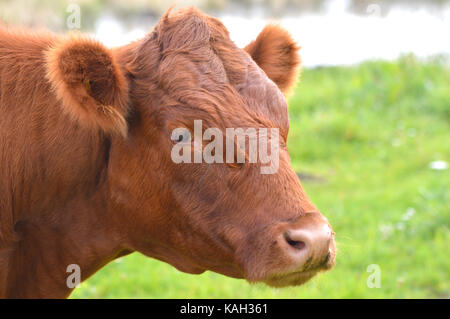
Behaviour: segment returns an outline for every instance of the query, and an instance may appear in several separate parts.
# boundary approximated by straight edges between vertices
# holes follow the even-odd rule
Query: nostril
[[[292,247],[298,250],[301,250],[305,248],[306,247],[306,243],[303,241],[299,240],[295,240],[290,237],[292,236],[289,236],[289,233],[285,233],[284,237],[287,243]]]
[[[330,261],[331,257],[331,251],[329,251],[325,259],[324,263],[328,263]]]
[[[306,245],[304,242],[300,241],[288,240],[288,244],[294,248],[299,250],[303,249]]]

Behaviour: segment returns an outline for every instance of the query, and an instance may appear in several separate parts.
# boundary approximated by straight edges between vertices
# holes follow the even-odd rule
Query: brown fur
[[[58,97],[61,101],[65,111],[77,120],[80,124],[96,128],[100,127],[106,132],[117,132],[125,136],[127,131],[127,125],[125,120],[128,110],[128,84],[116,62],[112,52],[99,43],[81,35],[73,34],[59,40],[46,52],[47,72],[47,77],[52,84]]]
[[[288,93],[298,79],[301,64],[301,60],[298,54],[299,47],[292,38],[290,34],[284,29],[277,25],[270,24],[266,26],[258,36],[256,40],[247,45],[245,49],[252,57],[257,64],[266,72],[267,76],[277,84],[281,91]]]
[[[115,49],[108,49],[83,35],[57,36],[49,33],[17,32],[0,27],[0,297],[67,297],[71,291],[66,284],[68,264],[80,264],[83,281],[114,258],[136,251],[169,263],[183,271],[195,273],[211,270],[230,276],[281,285],[300,284],[325,267],[315,260],[307,274],[299,274],[289,281],[285,275],[299,268],[280,247],[279,234],[289,228],[324,222],[317,216],[317,210],[308,198],[290,165],[286,144],[289,124],[286,101],[277,86],[265,76],[271,76],[283,91],[293,82],[293,71],[276,72],[278,59],[285,65],[298,66],[298,56],[291,51],[281,50],[270,51],[279,57],[267,56],[262,50],[271,50],[268,43],[249,50],[266,73],[245,52],[234,45],[220,21],[190,8],[174,14],[167,14],[146,38]],[[260,175],[257,163],[237,166],[221,164],[174,164],[170,157],[172,129],[182,126],[192,128],[194,119],[202,119],[204,127],[277,127],[281,130],[279,171],[272,175]],[[285,39],[284,31],[277,29],[281,38]],[[326,267],[332,267],[334,256]],[[268,37],[273,37],[277,31],[272,31]],[[257,42],[266,43],[259,36]]]

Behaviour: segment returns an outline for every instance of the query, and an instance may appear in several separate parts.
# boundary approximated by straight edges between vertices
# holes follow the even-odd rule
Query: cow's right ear
[[[47,77],[61,102],[65,111],[83,126],[100,129],[107,133],[118,133],[126,137],[127,131],[127,125],[126,118],[128,110],[128,83],[116,61],[112,51],[96,41],[79,35],[72,34],[56,42],[46,53]]]

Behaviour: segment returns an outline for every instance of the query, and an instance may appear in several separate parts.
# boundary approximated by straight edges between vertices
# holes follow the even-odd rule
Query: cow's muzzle
[[[272,286],[279,286],[298,285],[302,284],[314,276],[318,272],[327,270],[333,267],[335,263],[336,253],[334,234],[329,224],[327,219],[317,212],[313,212],[304,214],[293,222],[286,225],[280,229],[277,239],[277,248],[280,254],[284,258],[280,258],[283,262],[279,267],[275,267],[276,270],[265,276],[263,281]]]

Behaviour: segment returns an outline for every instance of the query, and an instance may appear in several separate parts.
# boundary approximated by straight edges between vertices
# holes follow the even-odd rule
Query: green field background
[[[335,230],[338,250],[336,267],[329,272],[321,274],[303,286],[279,289],[230,278],[210,272],[199,275],[184,274],[164,263],[150,259],[136,253],[110,263],[74,291],[73,298],[450,298],[450,176],[449,169],[433,170],[429,163],[440,160],[450,163],[450,60],[440,57],[422,61],[409,54],[394,62],[374,61],[354,66],[305,69],[294,94],[289,98],[290,128],[288,144],[294,169],[301,174],[304,188],[317,207],[328,217]],[[381,288],[369,288],[367,266],[377,264],[381,272]]]

